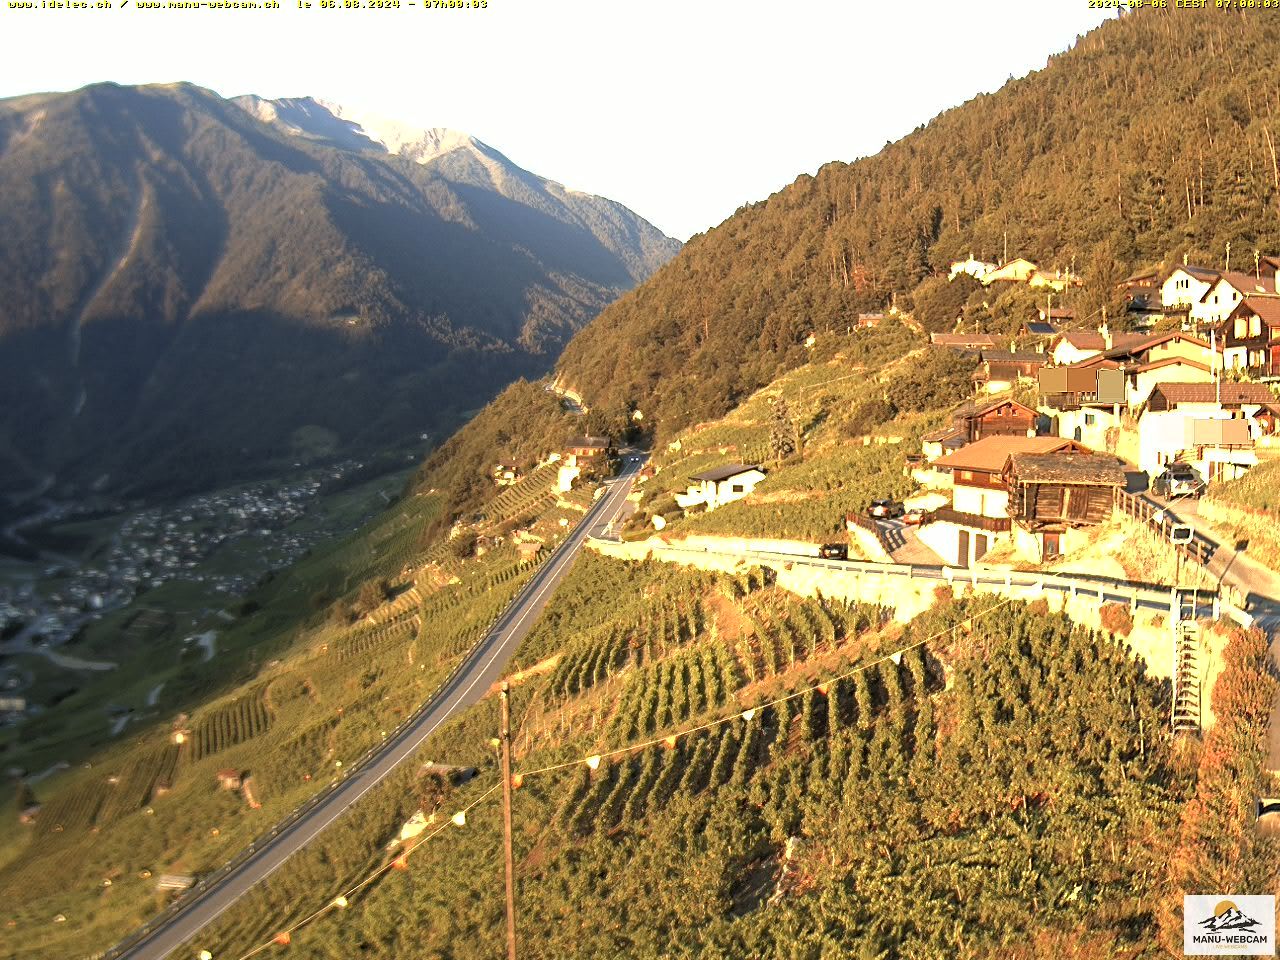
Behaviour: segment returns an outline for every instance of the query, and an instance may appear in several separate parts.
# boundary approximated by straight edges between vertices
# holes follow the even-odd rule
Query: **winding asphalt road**
[[[142,935],[109,952],[105,956],[140,960],[161,960],[198,934],[254,886],[263,881],[357,803],[367,793],[416,752],[425,740],[445,721],[480,700],[502,674],[510,658],[537,619],[588,536],[601,534],[622,509],[643,459],[627,457],[622,471],[561,544],[554,550],[460,670],[436,694],[429,709],[387,741],[381,749],[303,816],[287,825],[241,863],[189,899],[179,910]],[[216,944],[207,948],[217,955]]]

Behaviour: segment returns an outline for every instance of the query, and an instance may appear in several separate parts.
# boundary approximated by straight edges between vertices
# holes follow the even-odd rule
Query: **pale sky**
[[[228,95],[316,96],[412,123],[461,129],[488,143],[527,169],[571,187],[616,199],[680,240],[720,223],[744,203],[759,200],[824,163],[867,155],[956,104],[1037,68],[1105,18],[1082,0],[1039,0],[1014,6],[932,0],[917,2],[705,0],[489,0],[488,9],[358,9],[298,9],[298,0],[281,0],[279,10],[144,10],[131,3],[108,10],[15,10],[0,0],[0,95],[75,88],[104,79],[126,84],[188,80]]]

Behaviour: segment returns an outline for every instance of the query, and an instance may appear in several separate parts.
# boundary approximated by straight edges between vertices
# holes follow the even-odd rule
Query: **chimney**
[[[1104,343],[1104,350],[1110,350],[1113,346],[1113,338],[1107,322],[1104,316],[1098,328],[1098,332],[1102,336]]]

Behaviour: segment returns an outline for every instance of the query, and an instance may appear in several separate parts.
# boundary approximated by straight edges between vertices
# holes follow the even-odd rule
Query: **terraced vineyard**
[[[263,685],[202,715],[190,733],[190,759],[193,763],[220,752],[243,743],[264,733],[271,726],[271,717],[266,705],[264,695],[267,688]]]

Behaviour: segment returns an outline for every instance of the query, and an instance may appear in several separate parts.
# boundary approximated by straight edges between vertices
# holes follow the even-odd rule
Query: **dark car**
[[[885,499],[872,500],[868,513],[871,517],[879,519],[895,519],[903,517],[906,511],[902,502]]]
[[[1152,481],[1151,490],[1155,495],[1168,498],[1181,497],[1200,497],[1207,485],[1198,472],[1188,464],[1172,463]]]
[[[823,559],[848,560],[848,547],[844,544],[823,544],[819,549],[818,556]]]

